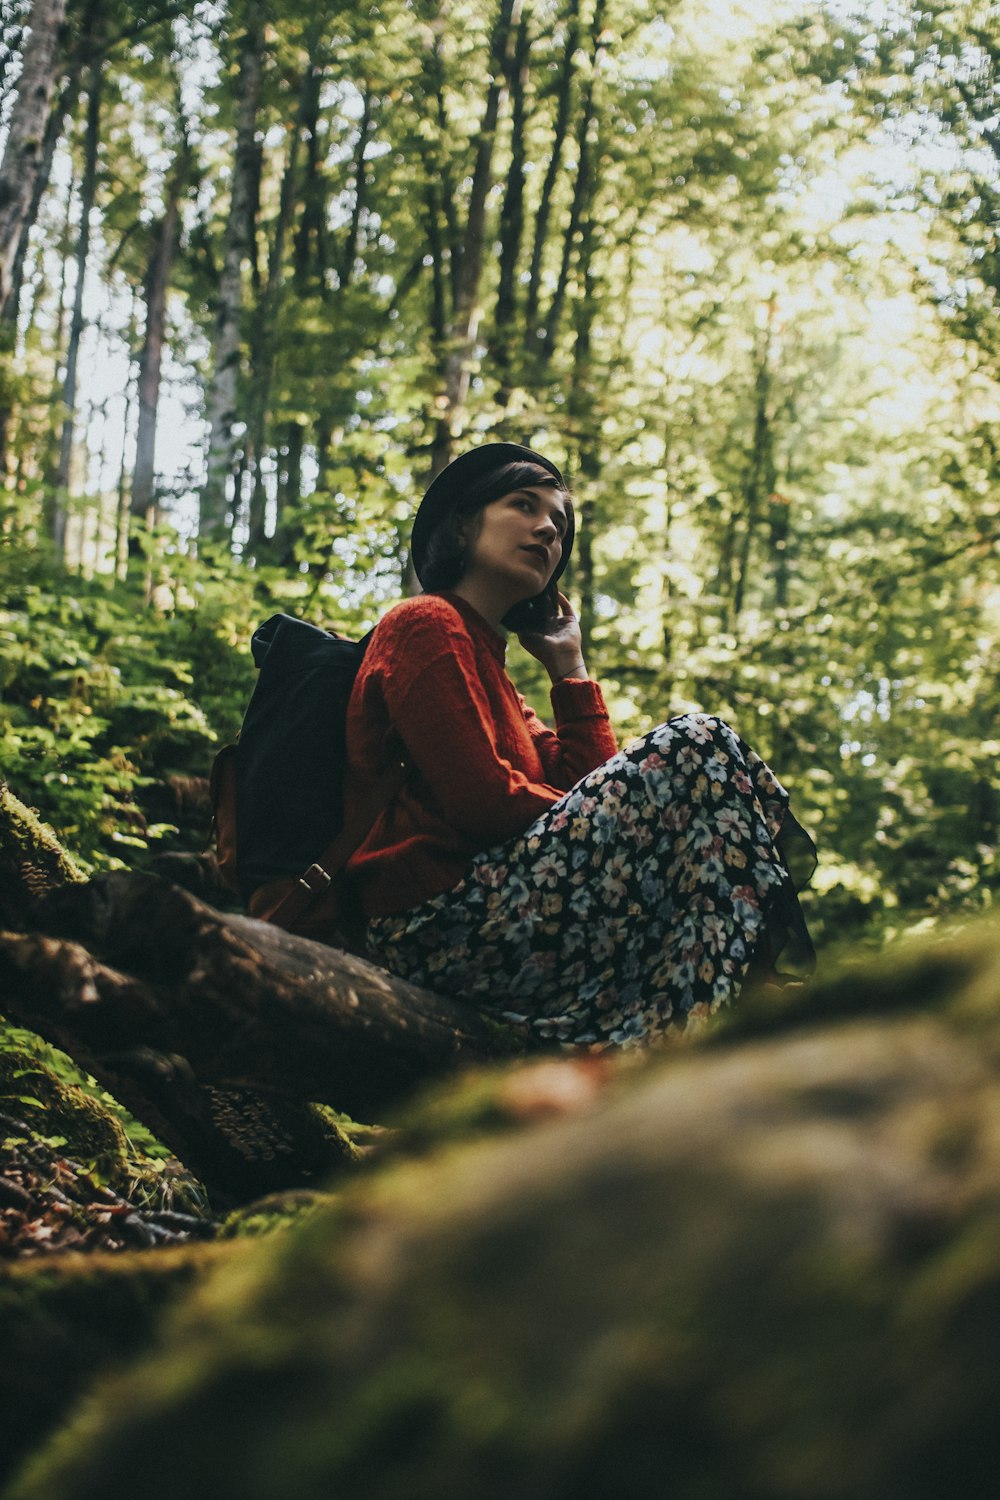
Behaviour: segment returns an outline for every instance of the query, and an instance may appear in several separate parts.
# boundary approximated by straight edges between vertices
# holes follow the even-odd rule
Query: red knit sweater
[[[483,617],[458,595],[428,594],[407,600],[391,610],[377,625],[356,680],[348,709],[346,800],[365,794],[388,765],[388,746],[394,734],[402,741],[415,770],[348,864],[349,873],[359,882],[366,916],[382,915],[412,907],[457,884],[478,852],[519,835],[573,784],[617,751],[600,687],[591,680],[565,679],[552,686],[551,699],[558,730],[551,732],[525,703],[505,671],[505,642]]]

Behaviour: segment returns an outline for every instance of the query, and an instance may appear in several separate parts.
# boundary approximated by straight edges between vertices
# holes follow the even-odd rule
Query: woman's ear
[[[453,536],[455,543],[464,553],[478,535],[482,525],[482,512],[478,512],[472,515],[462,516],[456,515],[453,519]]]

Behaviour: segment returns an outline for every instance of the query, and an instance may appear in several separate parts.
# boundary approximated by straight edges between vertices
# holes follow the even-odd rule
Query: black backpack
[[[402,754],[395,757],[364,806],[343,808],[347,705],[371,632],[358,642],[341,638],[295,618],[278,613],[262,624],[252,636],[251,649],[259,675],[237,742],[218,752],[212,769],[212,795],[217,855],[222,880],[247,903],[257,888],[287,879],[290,892],[267,917],[281,926],[294,927],[319,896],[327,892],[349,858],[404,781],[408,768]]]

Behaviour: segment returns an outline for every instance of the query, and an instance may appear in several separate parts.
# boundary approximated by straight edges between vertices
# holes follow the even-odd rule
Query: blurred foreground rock
[[[994,922],[940,945],[897,950],[877,968],[816,988],[811,1016],[800,999],[783,1016],[761,1006],[715,1044],[673,1054],[630,1072],[580,1113],[534,1124],[515,1136],[447,1147],[385,1168],[280,1236],[235,1244],[170,1324],[159,1354],[105,1387],[9,1493],[18,1500],[83,1500],[119,1496],[308,1500],[325,1495],[390,1500],[577,1500],[580,1496],[691,1500],[873,1500],[995,1496],[1000,1445],[995,1396],[1000,1310],[1000,927]]]

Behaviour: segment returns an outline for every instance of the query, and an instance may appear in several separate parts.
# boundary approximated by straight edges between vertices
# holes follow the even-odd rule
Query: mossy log
[[[383,1169],[296,1229],[246,1248],[240,1265],[223,1265],[193,1294],[159,1353],[94,1395],[84,1416],[15,1485],[8,1500],[92,1500],[141,1488],[146,1500],[364,1495],[367,1500],[478,1500],[672,1497],[676,1500],[942,1500],[992,1500],[997,1487],[996,1357],[1000,1328],[1000,948],[996,922],[947,946],[891,954],[881,967],[817,989],[819,1023],[799,1014],[792,1030],[722,1038],[639,1068],[591,1112]]]
[[[32,933],[0,935],[0,991],[6,1012],[70,1054],[154,1131],[217,1195],[237,1201],[313,1179],[335,1163],[328,1131],[307,1112],[309,1103],[326,1103],[361,1120],[374,1120],[419,1083],[461,1065],[517,1049],[509,1034],[467,1007],[410,986],[361,959],[242,916],[223,914],[156,876],[110,875],[57,890],[37,906]]]
[[[83,882],[85,874],[59,842],[51,828],[41,822],[36,813],[17,798],[6,783],[0,781],[0,927],[23,929],[28,923],[35,903],[45,895],[69,883]]]

